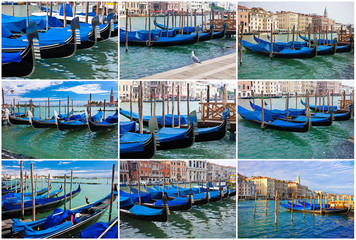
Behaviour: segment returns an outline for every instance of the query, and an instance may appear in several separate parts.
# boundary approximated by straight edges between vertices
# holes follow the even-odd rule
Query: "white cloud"
[[[72,87],[62,87],[58,89],[53,90],[53,91],[68,92],[73,92],[77,94],[93,94],[108,93],[109,91],[101,89],[101,85],[99,84],[83,84],[85,85],[81,85]]]
[[[61,161],[57,164],[59,165],[70,164],[72,162],[67,162]]]
[[[38,91],[52,86],[59,85],[63,83],[63,81],[3,81],[2,85],[5,91],[5,96],[6,95],[16,95],[18,96],[25,93],[32,91]],[[14,94],[12,94],[8,92],[6,92],[9,88],[14,90]]]

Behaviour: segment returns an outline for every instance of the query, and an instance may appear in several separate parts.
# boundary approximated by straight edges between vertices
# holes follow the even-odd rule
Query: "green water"
[[[103,132],[92,133],[87,128],[79,131],[60,131],[55,128],[53,129],[35,129],[31,126],[23,125],[6,125],[2,127],[2,149],[15,154],[24,155],[25,158],[50,159],[116,159],[118,156],[118,138],[117,131]],[[77,107],[73,109],[78,112],[74,114],[78,114],[83,112],[85,108],[81,107]],[[58,108],[51,107],[51,117],[55,109],[58,113]],[[44,108],[41,108],[42,120],[45,115]],[[92,108],[92,112],[96,115],[98,108]],[[39,112],[37,108],[35,111],[35,117],[39,117]],[[106,116],[113,115],[114,111],[110,112],[106,112]],[[24,108],[19,111],[24,113]],[[106,108],[108,109],[115,110],[115,108]],[[62,115],[64,112],[64,108],[62,108]]]
[[[157,151],[154,158],[157,159],[236,159],[236,140],[233,135],[230,139],[230,134],[231,133],[227,132],[225,138],[216,141],[200,142],[195,143],[189,148],[167,150]],[[144,115],[151,115],[150,103],[146,102],[143,107]],[[199,110],[199,102],[195,101],[195,102],[190,101],[190,111]],[[187,112],[187,107],[186,102],[181,101],[181,114],[186,116]],[[156,108],[156,115],[162,115],[162,103],[158,101]],[[122,102],[120,105],[121,108],[125,110],[130,110],[130,106],[128,102]],[[137,102],[133,102],[133,112],[138,112],[137,107]],[[120,116],[120,121],[129,121],[129,119],[121,115]],[[200,114],[197,112],[198,118],[200,118]],[[177,108],[177,103],[175,103],[175,109]],[[171,113],[171,103],[170,105],[170,115]],[[175,110],[175,115],[178,112]]]
[[[46,59],[36,60],[35,72],[30,76],[25,78],[34,79],[118,79],[118,38],[109,38],[107,41],[99,42],[91,49],[78,49],[73,57],[65,58]],[[26,16],[26,5],[15,5],[15,17],[22,17]],[[4,14],[12,15],[11,6],[5,6],[1,6]],[[30,6],[30,14],[33,12],[38,10],[38,6]],[[55,5],[54,10],[58,9]]]
[[[337,53],[333,55],[319,56],[309,59],[282,59],[274,58],[272,60],[268,57],[255,54],[250,52],[243,48],[242,55],[242,60],[243,64],[238,66],[238,78],[241,79],[354,79],[354,52]],[[287,35],[276,35],[276,41],[280,41],[287,42]],[[252,35],[250,36],[244,36],[243,39],[256,45],[256,43]],[[267,40],[266,35],[262,35],[260,39]],[[305,41],[298,37],[295,41]],[[292,37],[290,36],[288,41],[292,41]],[[334,33],[333,38],[336,37]]]
[[[87,204],[85,198],[86,195],[90,203],[93,203],[105,197],[111,193],[111,179],[107,180],[108,179],[84,179],[80,178],[78,179],[73,179],[73,191],[77,189],[78,185],[77,182],[81,182],[81,192],[76,196],[72,200],[72,208],[80,207]],[[51,192],[55,191],[59,189],[61,185],[63,186],[61,194],[58,196],[64,196],[64,186],[63,179],[60,180],[53,179],[51,184],[52,186]],[[118,216],[117,199],[113,203],[112,219]],[[36,214],[36,220],[46,217],[54,212],[50,211],[51,212]],[[45,181],[42,188],[42,181],[38,180],[37,186],[37,190],[39,190],[47,187],[47,183]],[[108,222],[109,213],[109,208],[103,216],[99,221]],[[71,179],[67,179],[66,190],[67,195],[70,191],[70,183],[67,182]],[[31,192],[31,182],[29,179],[28,183],[29,187],[26,192]],[[31,219],[33,216],[26,216],[25,219]],[[69,210],[69,200],[66,205]],[[97,184],[84,184],[86,183],[99,183]],[[117,179],[115,179],[115,184],[117,184]],[[64,204],[60,208],[64,209]],[[61,183],[57,182],[60,181]],[[74,172],[75,175],[75,169]]]
[[[291,213],[279,205],[277,225],[275,228],[274,223],[275,201],[268,201],[267,207],[268,211],[266,216],[266,201],[257,201],[256,215],[254,218],[254,201],[248,200],[246,201],[239,201],[238,206],[238,237],[241,238],[354,238],[354,217],[353,213],[332,214],[325,215],[311,214],[306,214],[303,221],[303,213],[294,212],[293,217],[293,224],[291,224]],[[286,201],[281,202],[286,203]]]
[[[125,44],[120,44],[120,79],[136,79],[171,70],[192,64],[191,55],[192,50],[201,62],[210,59],[230,54],[236,52],[236,38],[224,38],[201,42],[190,45],[167,47],[151,47],[129,46],[128,54],[125,51]],[[132,17],[132,31],[137,30],[145,30],[145,17]],[[120,26],[125,28],[125,18],[120,18]],[[163,17],[157,17],[157,23],[163,23]],[[197,24],[201,24],[201,16],[197,16]],[[154,29],[153,18],[151,18],[152,23],[151,24],[152,29]]]
[[[214,202],[201,206],[193,206],[191,210],[187,211],[171,211],[170,213],[168,222],[163,223],[159,222],[151,222],[132,219],[125,216],[120,217],[120,237],[123,238],[232,238],[236,238],[236,196]],[[123,188],[126,192],[129,188]]]
[[[354,159],[354,148],[353,143],[349,142],[348,138],[354,135],[354,120],[344,121],[334,121],[331,126],[312,126],[309,132],[305,133],[298,133],[279,131],[271,129],[266,129],[262,131],[260,126],[255,125],[244,120],[239,115],[238,120],[238,157],[242,159]],[[281,109],[285,109],[285,98],[280,99],[272,99],[273,108]],[[252,110],[249,104],[249,100],[239,99],[239,105],[249,110]],[[290,98],[290,108],[295,108],[295,98]],[[334,97],[334,106],[337,106],[340,97]],[[304,107],[298,99],[298,109],[303,109]],[[256,105],[261,105],[261,99],[256,100]],[[310,103],[314,105],[314,98],[310,98]],[[265,101],[269,104],[269,100]]]

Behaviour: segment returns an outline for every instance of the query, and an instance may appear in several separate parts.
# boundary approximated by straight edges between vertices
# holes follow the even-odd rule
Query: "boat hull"
[[[93,30],[89,32],[89,40],[87,41],[81,41],[81,43],[79,44],[77,44],[77,49],[89,49],[93,47],[96,43],[95,31],[93,28]]]
[[[110,37],[111,33],[111,23],[109,22],[104,28],[100,29],[100,38],[97,39],[98,42],[105,41]]]
[[[218,140],[219,140],[225,137],[226,133],[226,129],[227,121],[226,119],[220,124],[219,129],[217,132],[207,133],[199,134],[195,136],[195,142],[213,141]]]
[[[130,213],[128,210],[131,206],[129,208],[121,209],[120,210],[120,217],[123,216],[125,216],[139,220],[148,221],[166,222],[168,221],[168,217],[167,210],[166,208],[163,208],[162,215],[148,216],[140,216]]]
[[[21,53],[21,61],[19,62],[3,63],[2,66],[2,77],[25,77],[30,75],[34,72],[35,68],[35,59],[33,47],[33,45],[31,42]]]
[[[27,120],[11,116],[10,116],[8,120],[9,120],[10,124],[15,125],[31,125],[29,121],[30,120]]]
[[[120,159],[148,159],[152,158],[155,154],[155,141],[153,135],[151,135],[151,136],[149,139],[144,142],[143,146],[144,150],[141,152],[120,153]]]
[[[115,124],[105,125],[96,123],[90,120],[89,121],[89,125],[88,123],[89,129],[91,132],[108,131],[109,131],[113,130],[117,128],[117,124]]]
[[[169,141],[165,142],[161,142],[158,144],[157,145],[157,150],[164,150],[173,149],[186,148],[192,146],[195,140],[194,132],[194,128],[191,124],[187,130],[187,137],[183,139]]]
[[[64,204],[64,198],[57,201],[41,205],[35,206],[36,212],[37,213],[35,214],[48,212]],[[6,211],[2,211],[2,219],[7,219],[21,217],[21,208],[19,209],[12,210]],[[32,206],[24,209],[25,216],[31,216],[32,214],[33,209]],[[75,193],[72,196],[72,198],[76,196],[80,193],[80,191]],[[66,199],[68,201],[70,200],[68,196]]]

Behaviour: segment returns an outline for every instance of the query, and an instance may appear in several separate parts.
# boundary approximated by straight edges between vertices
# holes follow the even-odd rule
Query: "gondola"
[[[32,222],[21,222],[20,220],[14,219],[11,237],[28,238],[70,238],[77,237],[80,232],[97,222],[107,211],[110,205],[111,197],[113,202],[117,199],[117,189],[115,184],[115,190],[113,196],[110,194],[105,197],[104,198],[93,203],[69,210],[55,209],[53,213],[48,217]]]
[[[209,202],[216,202],[222,200],[223,196],[222,192],[220,191],[210,191],[210,197]]]
[[[40,58],[44,59],[53,58],[65,58],[73,56],[75,53],[77,48],[76,41],[76,36],[75,29],[80,29],[79,18],[77,17],[72,20],[71,25],[71,32],[68,32],[67,29],[57,28],[52,28],[44,33],[39,33],[39,42]],[[26,35],[25,35],[17,39],[2,38],[2,52],[8,53],[12,53],[21,51],[25,49],[27,45],[27,43],[23,41],[28,41]]]
[[[350,38],[350,43],[345,45],[337,45],[336,48],[336,53],[347,52],[351,51],[352,47],[352,43],[351,45],[352,40]],[[305,41],[309,42],[308,38],[301,35],[298,36]],[[318,39],[319,44],[324,44],[324,41],[326,44],[326,40],[322,39]],[[333,42],[330,40],[328,40],[328,45],[329,45]],[[311,39],[310,42],[313,43],[314,43],[313,39]]]
[[[167,30],[167,28],[164,24],[160,24],[156,22],[156,20],[153,21],[155,22],[153,22],[155,26],[161,29],[166,30]],[[196,31],[196,28],[193,26],[188,26],[188,33],[192,33]],[[168,28],[169,30],[173,30],[177,32],[179,32],[181,29],[178,27],[174,27],[176,28]],[[187,34],[187,26],[184,26],[183,29],[183,34]],[[199,31],[202,31],[202,29],[200,26]]]
[[[128,44],[134,46],[140,46],[161,47],[176,46],[193,44],[198,42],[199,40],[199,33],[197,32],[193,35],[188,35],[176,34],[175,36],[171,37],[158,37],[158,36],[151,33],[151,41],[149,41],[149,36],[148,31],[131,31],[133,32],[128,32]],[[124,44],[126,40],[126,31],[124,31],[120,30],[120,44]]]
[[[178,126],[178,115],[174,115],[174,117],[172,117],[172,114],[166,114],[165,117],[165,126],[172,126],[172,119],[174,119],[174,126]],[[131,119],[131,112],[120,108],[120,114],[124,116],[129,119]],[[149,126],[149,121],[152,117],[153,116],[145,115],[143,117],[143,126]],[[181,125],[184,125],[188,123],[187,118],[188,120],[188,116],[186,115],[181,115],[180,117],[180,121]],[[159,127],[163,127],[163,118],[161,115],[157,115],[156,117],[157,121]],[[137,113],[133,112],[132,113],[132,120],[138,122],[139,122],[139,117]]]
[[[306,206],[305,211],[304,209],[304,205],[293,204],[293,212],[301,212],[317,214],[333,214],[346,212],[349,210],[346,208],[342,209],[332,208],[324,208],[320,210],[320,205],[317,209],[317,206],[316,206],[313,211],[313,207],[311,206]],[[292,207],[291,203],[286,204],[282,203],[280,203],[281,206],[290,211],[291,211]]]
[[[102,235],[101,239],[102,238],[118,239],[118,217],[117,217],[112,220],[111,221],[106,223],[102,222],[98,222],[85,229],[79,234],[79,238],[88,238],[97,239]]]
[[[55,117],[52,117],[52,119],[45,119],[45,120],[34,118],[32,112],[30,111],[28,111],[29,121],[32,127],[36,129],[37,128],[57,128]],[[74,113],[72,112],[68,113],[70,114],[59,114],[58,117],[59,120],[63,120],[69,116],[70,116]]]
[[[16,194],[19,194],[17,193],[21,192],[21,187],[19,187],[15,189],[3,190],[2,191],[2,198],[3,200],[7,198],[12,197]],[[26,186],[24,186],[24,190],[28,189],[28,185]]]
[[[118,27],[119,29],[118,25],[117,20],[114,22],[113,29],[112,28],[111,33],[110,37],[117,37],[118,35]]]
[[[223,38],[226,34],[226,23],[224,23],[223,26],[223,30],[222,30],[219,32],[214,32],[213,35],[213,39],[218,39]]]
[[[350,120],[351,118],[351,109],[347,110],[337,110],[337,106],[331,107],[333,106],[329,106],[330,111],[332,108],[333,110],[333,120],[336,121],[343,121]],[[322,113],[323,109],[326,109],[323,111],[329,112],[327,111],[328,107],[327,105],[314,107],[316,106],[314,105],[309,105],[309,108],[315,112],[314,116],[321,117],[327,117],[331,115],[328,113]],[[305,106],[305,101],[304,103],[301,99],[301,103]],[[319,109],[321,109],[320,112],[319,111],[318,113]]]
[[[118,112],[116,109],[116,113],[112,116],[107,117],[106,119],[100,122],[95,122],[91,120],[93,119],[88,119],[88,125],[89,129],[91,132],[108,131],[112,130],[117,128],[118,120]]]
[[[305,115],[305,110],[303,109],[288,109],[288,116],[287,115],[287,110],[281,110],[275,109],[271,110],[267,109],[264,109],[264,112],[271,114],[274,119],[284,120],[289,122],[298,123],[304,123],[308,121],[308,119]],[[325,117],[311,116],[310,120],[311,122],[311,126],[328,126],[332,125],[333,119],[333,114],[329,114],[329,116]],[[261,112],[262,110],[261,106],[255,105],[250,101],[250,105],[252,109],[255,109],[255,111]],[[291,114],[289,114],[290,110]]]
[[[137,130],[136,122],[134,121],[120,121],[119,128],[119,130],[120,136],[126,133],[127,132],[136,132]]]
[[[232,196],[236,196],[236,189],[230,189],[229,197],[230,196],[231,197]]]
[[[21,192],[19,197],[17,194],[16,197],[10,198],[2,199],[2,205],[4,206],[5,204],[16,205],[21,204],[22,199]],[[44,195],[35,195],[35,199],[53,198],[58,196],[62,191],[62,186],[57,190]],[[29,196],[27,192],[25,196],[24,194],[24,202],[31,201],[32,201],[32,192]]]
[[[110,38],[111,32],[111,19],[113,19],[114,15],[115,14],[111,13],[106,17],[104,19],[104,24],[101,24],[100,27],[100,37],[96,40],[99,42],[105,41]]]
[[[27,28],[26,32],[28,33],[26,34],[28,41],[27,45],[25,48],[15,52],[2,52],[2,77],[25,77],[30,75],[34,72],[36,63],[34,51],[34,47],[33,40],[35,38],[39,39],[39,38],[35,22],[31,22]]]
[[[15,189],[5,190],[2,191],[2,195],[5,195],[9,194],[8,198],[9,197],[13,197],[16,196],[20,197],[21,195],[20,190],[21,192],[21,187],[19,187],[15,192]],[[47,192],[48,190],[48,188],[44,188],[44,189],[39,190],[35,192],[35,196],[38,196],[43,194]],[[32,193],[26,193],[23,195],[28,196],[32,196]],[[51,184],[49,190],[53,189],[52,188]],[[3,197],[3,199],[5,199],[8,197],[4,196]],[[11,193],[13,194],[10,194]]]
[[[50,211],[57,207],[61,206],[64,202],[64,196],[59,197],[55,198],[36,199],[35,202],[36,209],[36,213],[42,213]],[[2,219],[6,219],[20,217],[21,215],[21,208],[20,204],[15,206],[8,209],[2,209]],[[25,212],[25,216],[31,215],[32,213],[32,200],[27,202],[26,201],[24,210]],[[80,193],[81,189],[79,185],[77,190],[73,191],[72,194],[72,198],[76,196]],[[69,193],[67,194],[66,195],[66,200],[69,201],[70,193]]]
[[[275,42],[272,44],[280,50],[283,50],[284,48],[293,49],[300,49],[308,46],[307,42],[302,42],[292,41],[287,43],[285,42]],[[332,46],[328,46],[320,45],[317,46],[317,55],[331,55],[335,54],[336,50],[336,43],[333,43]],[[255,37],[254,35],[254,40],[258,43],[265,43],[270,45],[271,43]]]
[[[195,140],[194,127],[191,123],[187,129],[173,128],[169,128],[165,127],[160,129],[156,134],[157,148],[157,150],[164,150],[173,149],[186,148],[192,146]]]
[[[188,199],[179,197],[172,200],[168,200],[167,203],[170,211],[187,211],[191,209],[193,204],[191,195],[189,195]],[[162,202],[165,200],[157,200],[153,202],[144,203],[141,205],[156,209],[161,209],[166,208],[165,204]]]
[[[82,23],[80,23],[80,44],[77,44],[77,49],[89,49],[93,47],[96,44],[97,40],[96,26],[99,26],[100,24],[99,20],[99,16],[96,16],[92,18],[92,22],[90,26],[90,24]]]
[[[128,132],[120,136],[120,159],[148,159],[152,158],[155,154],[156,150],[156,145],[155,138],[153,134],[142,134],[136,133]]]
[[[11,185],[6,186],[6,182],[4,185],[3,183],[2,190],[10,190],[16,186],[19,185],[20,181],[16,182],[11,184],[10,182]]]
[[[220,125],[214,127],[202,128],[198,128],[195,137],[195,142],[213,141],[218,140],[219,140],[225,137],[227,130],[227,119],[225,118]]]
[[[134,204],[130,197],[120,197],[120,217],[124,216],[140,220],[149,221],[167,222],[168,220],[168,215],[167,206],[162,209],[155,209],[144,206]],[[166,205],[166,200],[164,203],[165,207]]]
[[[93,122],[97,122],[98,121],[102,118],[103,114],[103,113],[100,109],[96,115],[92,116],[89,117],[87,111],[86,113],[86,117],[79,120],[77,120],[63,121],[58,119],[58,115],[56,111],[55,112],[55,119],[58,130],[62,131],[69,130],[80,130],[85,129],[88,127],[87,123],[87,119],[90,118]]]
[[[264,128],[268,128],[276,130],[294,132],[308,132],[310,127],[310,121],[308,118],[308,121],[304,123],[295,123],[277,119],[278,120],[274,120],[271,114],[264,112]],[[239,105],[238,108],[238,113],[241,117],[247,121],[260,126],[262,125],[262,112],[250,111],[244,108]]]
[[[272,45],[278,46],[276,47],[281,48],[281,51],[284,48],[293,48],[293,43],[294,45],[294,49],[300,49],[304,47],[308,47],[308,46],[307,42],[301,42],[295,41],[283,42],[277,41],[272,43],[274,44]],[[271,43],[255,36],[254,37],[254,41],[255,39],[256,43],[264,43],[271,44]],[[270,37],[267,35],[268,40],[270,40]]]
[[[294,50],[285,48],[281,50],[275,45],[273,45],[273,53],[272,57],[283,58],[312,58],[316,56],[317,55],[317,51],[316,46],[313,48],[302,48],[299,50]],[[251,43],[247,41],[243,40],[242,42],[242,46],[250,52],[266,56],[270,56],[271,52],[271,44],[266,43],[254,44]]]

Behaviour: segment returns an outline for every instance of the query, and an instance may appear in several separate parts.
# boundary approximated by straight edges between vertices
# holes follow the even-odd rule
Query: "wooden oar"
[[[112,227],[115,225],[116,225],[117,221],[118,223],[118,217],[105,231],[97,238],[99,239]]]

